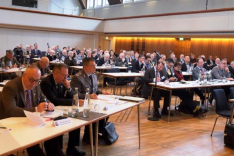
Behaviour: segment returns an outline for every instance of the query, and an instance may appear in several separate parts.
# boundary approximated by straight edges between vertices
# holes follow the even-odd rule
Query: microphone
[[[49,43],[47,43],[48,48],[50,48]]]
[[[171,50],[168,49],[170,55],[172,53]]]
[[[156,51],[153,51],[156,53],[156,57],[159,59],[162,58],[160,54]]]

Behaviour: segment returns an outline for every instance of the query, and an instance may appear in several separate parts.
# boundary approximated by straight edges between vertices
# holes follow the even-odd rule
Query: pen
[[[0,129],[8,129],[5,127],[0,127]]]

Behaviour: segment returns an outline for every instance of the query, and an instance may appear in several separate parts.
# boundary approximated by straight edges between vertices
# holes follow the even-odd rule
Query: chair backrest
[[[213,92],[214,97],[216,101],[216,113],[220,112],[218,111],[229,110],[229,108],[226,97],[225,93],[223,89],[215,89]]]
[[[230,99],[234,99],[234,87],[230,87]]]
[[[104,72],[109,73],[114,73],[119,72],[119,69],[117,68],[110,68],[112,69],[108,69]],[[105,77],[104,82],[108,82],[106,83],[110,82],[108,83],[113,82],[114,82],[116,81],[112,78]]]

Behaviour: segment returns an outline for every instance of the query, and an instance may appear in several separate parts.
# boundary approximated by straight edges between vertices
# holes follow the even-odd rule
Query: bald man
[[[32,64],[34,66],[36,66],[40,69],[41,73],[41,79],[45,78],[47,75],[51,74],[51,70],[49,68],[49,59],[47,57],[43,57],[39,60],[41,61],[38,61]]]
[[[41,73],[39,69],[35,66],[31,66],[26,69],[22,76],[16,78],[5,85],[1,94],[0,101],[0,119],[8,118],[9,117],[25,117],[24,110],[32,112],[41,112],[47,110],[54,110],[54,104],[45,102],[45,97],[41,92],[40,87],[38,84],[40,81]],[[44,144],[47,156],[64,156],[64,155],[59,144],[59,142],[58,138],[55,138],[44,142]],[[28,148],[27,149],[28,155],[31,156],[45,156],[45,155],[39,145],[35,145]],[[34,137],[32,136],[26,136],[29,137]]]

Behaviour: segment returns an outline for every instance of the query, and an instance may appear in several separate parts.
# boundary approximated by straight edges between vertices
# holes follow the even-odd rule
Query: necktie
[[[91,89],[92,87],[91,92],[92,94],[93,92],[93,82],[92,75],[90,75],[89,78],[91,81]]]
[[[170,69],[167,69],[167,72],[169,76],[171,76],[171,72]]]
[[[200,70],[202,74],[203,76],[204,74],[204,70],[203,72],[202,67]]]
[[[31,90],[27,89],[25,92],[25,96],[26,100],[25,98],[25,104],[26,108],[31,108],[32,107],[31,94]]]

